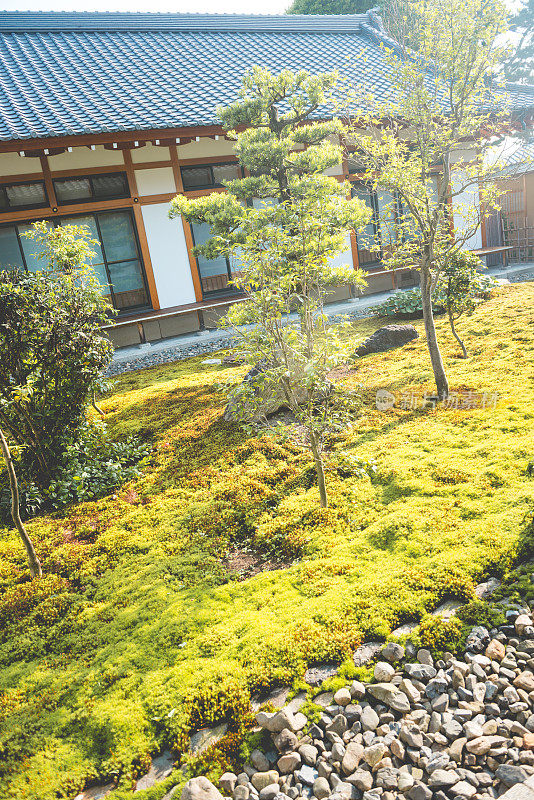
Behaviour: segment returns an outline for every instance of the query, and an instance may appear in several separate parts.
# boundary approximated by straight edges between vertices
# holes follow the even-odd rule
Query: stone
[[[295,774],[296,778],[300,781],[309,785],[313,785],[315,781],[319,776],[317,770],[312,767],[308,765],[303,765]]]
[[[397,324],[392,324],[379,329],[360,344],[355,350],[354,355],[361,357],[370,354],[383,352],[401,347],[420,336],[414,326],[407,324],[403,325]]]
[[[251,782],[255,789],[259,792],[264,788],[275,783],[278,783],[279,773],[275,770],[267,770],[269,771],[255,772],[251,778]]]
[[[407,728],[409,727],[402,727],[400,733],[400,738],[408,747],[420,750],[423,746],[423,738],[422,734],[417,727]]]
[[[307,669],[304,675],[305,682],[313,686],[318,686],[323,683],[323,681],[337,674],[338,667],[333,664],[321,664]]]
[[[444,735],[449,739],[454,739],[461,736],[463,729],[461,724],[457,720],[453,719],[444,723],[441,730]]]
[[[287,774],[292,773],[301,766],[302,760],[300,753],[296,752],[293,752],[282,755],[277,762],[278,769],[281,774]]]
[[[405,672],[409,677],[419,681],[427,681],[435,677],[437,673],[435,667],[429,665],[413,663],[415,664],[405,664]]]
[[[467,742],[466,747],[467,751],[477,756],[486,754],[493,748],[497,747],[505,743],[506,739],[501,736],[481,736]]]
[[[191,736],[189,750],[193,754],[199,754],[218,741],[225,735],[228,729],[227,723],[222,723],[211,728],[203,728],[198,730]]]
[[[363,683],[357,681],[353,681],[350,688],[351,695],[353,699],[362,699],[365,695],[366,689]]]
[[[475,653],[483,651],[490,641],[490,636],[488,630],[483,626],[475,626],[467,637],[465,646],[467,651],[471,651]]]
[[[295,730],[295,718],[292,712],[286,708],[276,712],[258,712],[256,715],[256,721],[260,727],[264,728],[271,732],[280,732],[285,729]]]
[[[226,772],[219,778],[219,785],[221,790],[227,795],[233,795],[236,786],[237,778],[237,774],[230,772]]]
[[[349,775],[356,771],[363,757],[364,752],[364,748],[362,744],[357,742],[350,742],[347,746],[346,751],[342,759],[341,768],[345,775]]]
[[[280,733],[273,737],[273,741],[277,750],[281,753],[285,753],[293,751],[297,748],[298,740],[296,734],[288,729],[283,729]]]
[[[476,787],[467,781],[463,780],[457,783],[452,787],[451,794],[456,797],[466,798],[470,798],[474,796],[477,792]]]
[[[532,622],[531,617],[525,614],[520,614],[516,619],[514,623],[515,630],[519,635],[523,634],[525,628],[532,627]]]
[[[379,653],[382,648],[383,644],[379,642],[368,642],[358,647],[353,656],[353,661],[356,667],[363,666],[368,663]]]
[[[248,786],[244,785],[237,785],[234,790],[233,795],[234,800],[249,800],[250,792]]]
[[[417,659],[419,663],[424,664],[428,666],[433,666],[434,664],[433,658],[430,651],[425,648],[420,648],[417,652]]]
[[[528,776],[527,772],[521,767],[508,764],[501,764],[496,770],[495,777],[505,785],[505,786],[510,787],[518,783],[521,783],[527,780]]]
[[[529,671],[524,671],[513,680],[514,686],[519,689],[523,689],[524,691],[529,692],[534,691],[534,674]]]
[[[369,730],[375,731],[379,724],[379,719],[378,715],[374,709],[370,706],[366,706],[363,710],[360,719],[361,726],[364,731]]]
[[[372,767],[376,766],[381,760],[387,752],[387,747],[384,743],[378,742],[378,743],[371,745],[364,749],[363,757],[367,764]]]
[[[373,674],[376,681],[379,682],[389,682],[392,678],[395,673],[395,669],[390,663],[386,662],[377,662],[377,664],[375,665]]]
[[[381,656],[387,661],[393,663],[400,661],[404,658],[405,654],[405,649],[402,645],[392,642],[388,642],[381,652]]]
[[[389,705],[394,696],[399,693],[399,689],[392,683],[377,683],[367,685],[367,691],[371,696],[380,701]]]
[[[492,595],[501,584],[501,581],[496,578],[492,577],[485,582],[478,584],[475,588],[475,593],[479,599],[486,599]]]
[[[333,692],[323,692],[316,696],[313,701],[316,704],[326,708],[333,703]]]
[[[327,779],[323,777],[318,777],[313,784],[313,794],[318,800],[322,800],[330,795],[331,791],[330,786]]]
[[[204,776],[192,778],[185,784],[181,794],[181,800],[222,800],[223,796],[217,788]]]
[[[249,760],[253,767],[260,772],[268,772],[270,765],[268,759],[262,751],[256,748],[250,754]]]
[[[158,782],[163,780],[170,775],[173,769],[175,758],[169,751],[165,751],[152,759],[150,768],[148,773],[140,778],[136,784],[135,790],[136,792],[150,788]]]
[[[502,661],[506,653],[504,645],[496,639],[492,639],[488,645],[485,651],[485,655],[492,660],[498,661]]]
[[[433,615],[438,616],[446,620],[450,620],[455,615],[457,610],[463,605],[463,601],[452,599],[448,599],[439,605],[432,613]]]
[[[534,751],[534,733],[528,732],[523,735],[523,745],[524,749]]]
[[[412,681],[407,678],[404,678],[399,685],[399,689],[406,695],[411,703],[416,703],[420,701],[421,694],[417,688],[413,685]]]
[[[398,780],[398,788],[400,792],[405,793],[414,786],[414,779],[410,773],[406,772],[400,772]]]
[[[318,751],[316,747],[310,744],[302,744],[299,749],[299,753],[305,763],[313,767],[316,763],[318,755]]]
[[[391,708],[396,711],[403,714],[410,712],[410,702],[407,696],[403,692],[397,691],[392,697],[389,701],[386,701]]]
[[[467,737],[459,737],[452,742],[449,748],[449,754],[451,759],[458,763],[461,763],[463,750],[467,741]]]
[[[265,787],[259,791],[259,796],[260,800],[272,800],[280,793],[280,788],[278,783],[272,783]]]
[[[371,789],[373,785],[373,776],[369,771],[360,769],[355,771],[354,773],[347,778],[347,782],[349,783],[362,792],[367,791]]]
[[[474,720],[468,720],[464,725],[464,732],[467,739],[470,740],[481,737],[485,734],[482,727],[479,723]]]
[[[340,736],[342,736],[348,728],[348,724],[345,716],[341,714],[337,714],[332,721],[332,722],[327,725],[326,730],[327,732],[334,733]]]
[[[348,688],[343,687],[336,692],[334,696],[334,702],[339,705],[344,706],[349,705],[352,701],[352,697],[350,692]]]
[[[459,776],[456,772],[452,770],[441,769],[437,768],[430,776],[429,781],[429,786],[434,787],[449,787],[458,782]]]
[[[281,385],[273,379],[267,379],[264,363],[258,362],[245,376],[241,384],[237,385],[234,390],[230,391],[228,401],[223,415],[225,421],[236,422],[247,420],[252,421],[274,414],[281,408],[287,406],[286,395]],[[290,366],[290,372],[296,377],[290,384],[297,403],[302,403],[306,396],[306,390],[302,384],[303,371],[301,366],[294,362]]]
[[[430,800],[433,796],[433,791],[423,784],[418,782],[419,783],[414,784],[411,789],[407,793],[407,797],[411,800]]]

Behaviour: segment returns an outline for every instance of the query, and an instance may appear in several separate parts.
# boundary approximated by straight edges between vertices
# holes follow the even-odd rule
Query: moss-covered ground
[[[136,432],[154,441],[154,453],[142,477],[107,498],[33,520],[28,526],[43,563],[45,578],[30,584],[20,542],[13,530],[0,530],[0,797],[21,800],[71,799],[89,778],[118,778],[124,790],[146,769],[150,753],[162,747],[186,748],[189,731],[224,718],[238,734],[248,715],[250,692],[301,679],[307,663],[345,660],[362,639],[384,639],[399,622],[421,619],[445,597],[472,598],[474,585],[484,576],[503,574],[524,542],[534,499],[534,482],[526,469],[534,454],[534,283],[507,287],[458,326],[472,355],[462,361],[444,319],[437,324],[452,389],[490,394],[485,408],[396,409],[377,412],[373,396],[381,386],[399,394],[432,392],[432,376],[423,336],[401,350],[364,358],[346,383],[362,386],[364,405],[352,431],[337,439],[327,461],[331,508],[320,509],[309,455],[290,443],[251,437],[221,419],[224,403],[220,381],[240,380],[247,368],[204,365],[200,358],[121,376],[112,395],[101,402],[116,435]],[[237,554],[281,566],[249,576],[231,568]],[[355,322],[351,335],[357,342],[384,323],[378,319]]]

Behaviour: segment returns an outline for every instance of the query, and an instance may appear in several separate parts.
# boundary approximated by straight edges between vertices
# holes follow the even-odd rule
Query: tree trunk
[[[11,511],[13,521],[20,535],[26,549],[30,571],[32,577],[42,577],[42,572],[41,565],[37,556],[32,542],[20,517],[19,506],[19,496],[17,479],[8,444],[0,427],[0,447],[6,463],[9,479],[12,500]]]
[[[452,314],[451,314],[449,310],[449,320],[452,333],[455,338],[458,342],[462,350],[463,358],[468,358],[468,353],[465,346],[463,342],[459,336],[456,331]]]
[[[328,506],[328,500],[322,455],[314,432],[310,432],[310,442],[313,455],[314,458],[320,497],[320,503],[322,507],[327,508]]]
[[[437,339],[434,319],[433,314],[431,294],[431,277],[430,270],[427,265],[422,264],[421,269],[421,287],[423,314],[426,338],[437,390],[438,397],[442,400],[448,396],[449,388],[442,358]]]

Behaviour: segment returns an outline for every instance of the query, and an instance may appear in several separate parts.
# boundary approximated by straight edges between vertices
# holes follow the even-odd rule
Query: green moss
[[[249,437],[222,419],[225,398],[216,386],[221,380],[240,381],[247,367],[204,366],[202,357],[121,376],[112,395],[102,401],[111,430],[122,435],[140,432],[156,444],[146,473],[113,495],[28,524],[47,578],[39,585],[28,583],[23,551],[15,531],[0,529],[0,795],[1,800],[71,800],[88,780],[117,778],[125,793],[147,766],[150,754],[168,745],[185,751],[191,729],[226,720],[231,737],[213,754],[214,773],[239,755],[250,716],[250,692],[286,684],[300,687],[306,666],[328,660],[343,664],[338,681],[370,680],[369,670],[355,670],[348,659],[362,640],[384,640],[406,619],[421,620],[446,597],[474,601],[474,586],[484,575],[505,575],[506,590],[529,599],[533,591],[528,571],[506,572],[534,553],[532,522],[534,483],[524,469],[532,455],[533,383],[524,379],[531,369],[533,284],[509,286],[460,324],[472,358],[459,360],[445,320],[437,324],[452,389],[501,392],[496,408],[377,412],[373,400],[378,388],[422,393],[433,388],[424,336],[400,350],[360,359],[357,374],[346,378],[347,386],[363,385],[364,409],[353,430],[336,438],[328,471],[331,508],[320,510],[310,456],[291,443]],[[430,626],[423,633],[433,647],[451,647],[464,632]],[[381,325],[375,319],[356,322],[350,334],[355,344]],[[341,469],[339,464],[373,464],[377,469]]]

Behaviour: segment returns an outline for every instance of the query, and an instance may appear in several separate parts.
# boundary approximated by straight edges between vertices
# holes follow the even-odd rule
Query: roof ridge
[[[0,32],[50,32],[54,31],[129,30],[145,31],[154,30],[267,31],[300,31],[324,33],[354,32],[359,30],[362,24],[375,24],[369,12],[352,15],[281,15],[241,14],[236,13],[226,14],[182,13],[167,12],[77,11],[5,11],[0,14]]]

